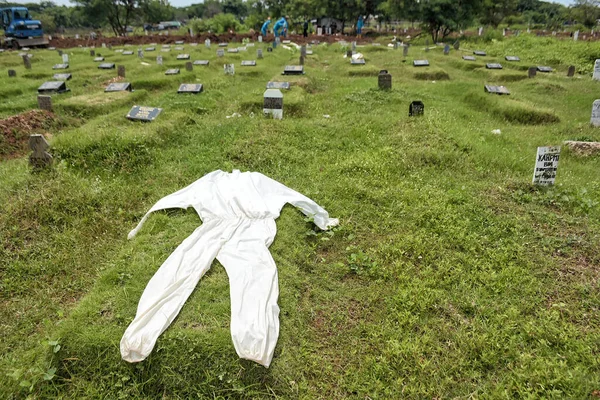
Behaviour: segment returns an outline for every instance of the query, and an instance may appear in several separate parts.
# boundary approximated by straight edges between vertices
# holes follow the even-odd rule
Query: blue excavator
[[[4,31],[4,37],[2,41],[2,47],[14,48],[31,47],[47,47],[49,43],[43,34],[42,23],[38,20],[32,19],[27,8],[23,7],[9,7],[7,8],[0,8],[0,26]]]

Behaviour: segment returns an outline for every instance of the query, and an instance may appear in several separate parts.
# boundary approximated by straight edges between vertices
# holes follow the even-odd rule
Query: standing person
[[[306,38],[308,37],[308,20],[305,20],[303,24],[303,37]]]
[[[362,36],[362,29],[364,25],[363,16],[359,16],[356,27],[357,34],[358,38],[361,38]]]
[[[271,21],[271,17],[268,17],[267,22],[266,20],[262,26],[261,30],[262,36],[266,38],[268,31],[268,26],[270,25]]]

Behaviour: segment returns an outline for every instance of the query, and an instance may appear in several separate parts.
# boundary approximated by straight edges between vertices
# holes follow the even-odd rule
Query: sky
[[[170,4],[175,7],[182,7],[197,3],[201,3],[201,0],[170,0]],[[68,0],[49,0],[59,5],[74,5]],[[13,0],[10,2],[19,3],[38,3],[42,0]],[[555,0],[551,2],[562,3],[560,4],[569,5],[574,3],[574,0]]]

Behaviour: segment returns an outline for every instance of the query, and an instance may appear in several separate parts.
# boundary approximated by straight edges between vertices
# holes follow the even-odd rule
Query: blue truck
[[[13,48],[32,47],[47,47],[49,42],[44,36],[41,21],[32,19],[27,8],[23,7],[9,7],[7,8],[0,8],[0,25],[4,31],[3,47]]]

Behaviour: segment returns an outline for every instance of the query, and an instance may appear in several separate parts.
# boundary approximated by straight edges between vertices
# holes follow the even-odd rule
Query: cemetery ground
[[[408,56],[384,46],[359,46],[367,64],[351,66],[341,45],[314,45],[302,76],[281,76],[285,64],[297,64],[299,52],[278,48],[252,67],[241,67],[241,61],[255,59],[257,47],[218,59],[213,48],[184,46],[191,59],[209,59],[211,64],[186,71],[176,52],[146,52],[144,60],[96,47],[106,61],[126,66],[126,82],[132,82],[133,92],[104,93],[105,86],[116,78],[117,70],[99,70],[86,49],[69,49],[70,69],[51,70],[61,59],[55,51],[35,50],[30,71],[15,52],[0,54],[0,120],[37,108],[36,89],[58,72],[72,73],[68,93],[52,95],[53,115],[49,122],[10,131],[13,138],[44,132],[54,159],[53,170],[31,173],[26,152],[13,142],[0,141],[0,280],[0,398],[323,398],[594,398],[600,394],[600,156],[580,156],[563,145],[555,187],[531,186],[536,148],[576,140],[600,141],[600,130],[589,125],[592,102],[600,97],[600,83],[590,79],[594,58],[600,58],[600,44],[563,42],[522,36],[494,44],[465,43],[445,57],[440,47],[425,53],[423,44],[411,46]],[[154,213],[136,237],[128,242],[127,235],[154,202],[216,169],[258,171],[314,199],[340,221],[340,227],[322,233],[294,207],[286,206],[277,222],[278,234],[270,249],[279,270],[280,337],[270,369],[237,358],[229,332],[229,284],[224,268],[215,262],[146,361],[132,365],[120,360],[119,342],[136,309],[142,290],[163,261],[200,223],[193,209]],[[283,121],[262,117],[263,93],[269,80],[291,81],[291,89],[285,92]],[[124,117],[134,104],[164,108],[152,123],[131,122]],[[392,91],[379,91],[376,76],[384,68],[394,77]],[[205,91],[198,95],[176,94],[180,83],[202,83]],[[509,97],[484,93],[484,84],[504,85],[511,91]],[[527,68],[533,65],[550,65],[555,71],[528,79]],[[408,107],[412,100],[424,101],[424,117],[408,117]],[[474,62],[461,60],[478,48],[488,52]],[[235,76],[224,75],[223,63],[235,63]],[[413,68],[413,59],[428,59],[430,67]],[[565,71],[573,63],[581,73],[569,79]],[[485,63],[501,62],[503,70],[486,70]],[[504,62],[504,55],[519,55],[521,62]],[[164,76],[167,68],[181,68],[180,75]],[[17,78],[9,78],[6,69],[16,69]],[[158,54],[164,57],[164,66],[155,65]]]

